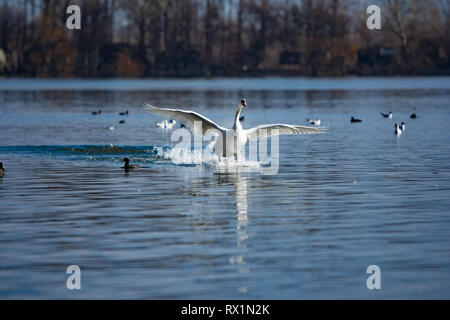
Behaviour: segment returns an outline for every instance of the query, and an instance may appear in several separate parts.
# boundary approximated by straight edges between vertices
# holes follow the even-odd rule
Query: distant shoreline
[[[0,91],[49,90],[96,91],[152,91],[156,90],[177,91],[190,91],[194,90],[215,91],[221,90],[234,91],[246,90],[251,91],[263,90],[268,91],[278,90],[291,91],[307,91],[336,90],[340,91],[371,90],[406,90],[439,89],[450,90],[450,76],[442,76],[426,77],[422,76],[370,77],[267,77],[238,77],[192,78],[188,79],[180,78],[98,78],[94,79],[78,78],[6,78],[0,79]]]
[[[40,76],[36,76],[28,74],[0,74],[0,79],[6,78],[39,79],[85,79],[89,80],[102,79],[180,79],[195,79],[204,78],[208,79],[225,78],[266,78],[270,77],[305,78],[319,79],[324,78],[341,78],[354,77],[365,78],[378,77],[382,78],[391,77],[441,77],[450,76],[450,69],[435,69],[431,70],[425,70],[412,74],[404,72],[388,73],[382,73],[384,72],[369,74],[355,73],[351,73],[339,75],[327,74],[316,75],[300,74],[299,72],[279,71],[269,72],[265,71],[257,72],[240,72],[225,74],[207,74],[177,75],[169,74],[153,75],[149,75],[138,77],[130,77],[124,76],[118,77],[114,76],[94,77],[79,77],[70,75],[66,76],[62,75],[50,77]]]

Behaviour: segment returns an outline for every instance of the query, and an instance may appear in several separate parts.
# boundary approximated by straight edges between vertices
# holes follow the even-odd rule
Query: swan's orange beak
[[[241,100],[241,104],[245,107],[246,107],[246,100]]]

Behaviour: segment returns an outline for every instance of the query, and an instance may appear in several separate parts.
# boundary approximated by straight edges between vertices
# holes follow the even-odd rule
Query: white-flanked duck
[[[401,135],[403,131],[402,130],[398,124],[396,122],[394,128],[395,128],[394,132],[397,137]]]
[[[393,114],[390,110],[388,114],[381,113],[382,117],[392,119],[393,115]]]
[[[321,124],[321,120],[319,119],[314,120],[308,119],[306,119],[307,122],[312,125],[316,126],[320,126]]]

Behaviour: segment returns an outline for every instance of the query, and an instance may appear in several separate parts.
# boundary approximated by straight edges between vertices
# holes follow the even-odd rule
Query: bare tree
[[[395,64],[380,69],[375,65],[364,66],[367,72],[404,73],[419,73],[425,70],[448,73],[450,50],[450,0],[380,0],[383,7],[383,30],[370,33],[365,26],[367,3],[358,0],[112,0],[0,0],[0,47],[6,55],[8,73],[42,76],[169,76],[221,75],[246,73],[289,72],[300,75],[342,75],[358,72],[361,65],[359,52],[365,51],[377,56],[376,47],[391,47],[396,49]],[[65,27],[66,7],[74,2],[82,8],[82,31],[68,31]],[[284,54],[297,57],[286,67],[281,61]]]

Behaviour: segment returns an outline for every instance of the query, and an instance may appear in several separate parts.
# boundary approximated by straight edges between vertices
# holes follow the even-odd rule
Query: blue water
[[[8,171],[0,181],[0,298],[133,298],[244,299],[355,298],[359,299],[402,298],[450,298],[450,78],[292,79],[173,80],[0,80],[0,160]],[[143,112],[140,107],[147,100],[158,106],[184,107],[200,112],[223,126],[232,127],[236,105],[243,96],[248,102],[243,125],[247,128],[264,123],[291,123],[307,125],[305,118],[320,118],[329,131],[325,135],[280,137],[280,163],[277,175],[264,175],[255,167],[174,164],[170,134],[154,126],[161,118]],[[377,265],[381,268],[382,290],[369,291],[366,286],[368,265]],[[68,290],[66,268],[74,263],[82,269],[81,290]],[[121,169],[123,156],[142,167],[137,171],[125,172]],[[394,135],[394,123],[406,121],[407,131],[398,138]],[[394,112],[394,120],[383,119],[379,113]],[[362,119],[362,124],[350,124],[350,116]],[[413,111],[419,115],[417,120],[408,119]],[[118,116],[124,110],[130,110],[129,116]],[[103,114],[95,116],[90,113],[100,109]]]

